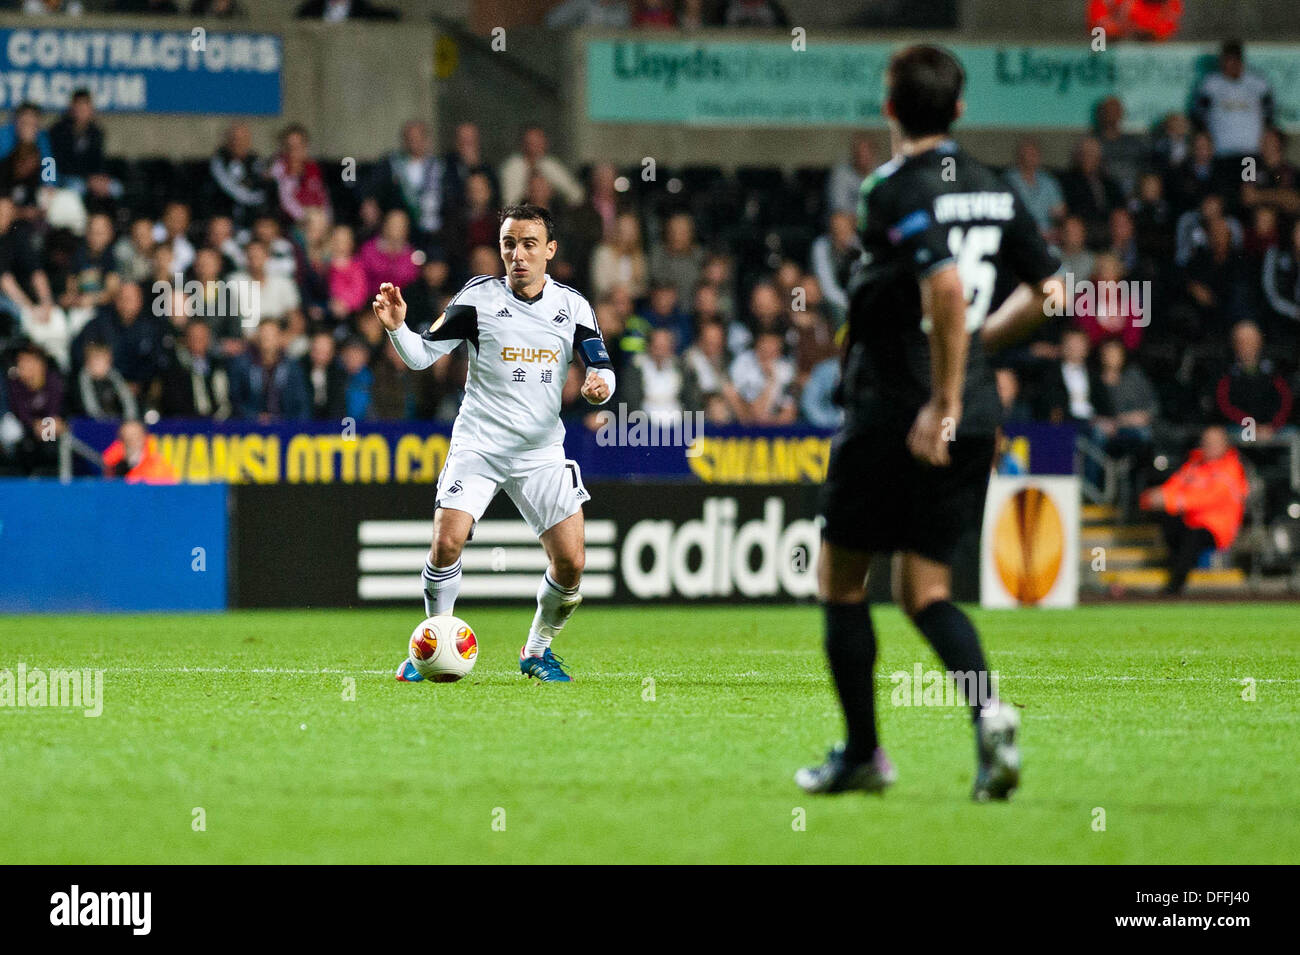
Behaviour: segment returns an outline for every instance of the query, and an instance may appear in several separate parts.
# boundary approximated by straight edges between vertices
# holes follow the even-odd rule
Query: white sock
[[[444,568],[435,567],[427,559],[422,575],[424,587],[424,602],[427,616],[451,613],[460,590],[462,577],[462,562],[459,558],[451,565]]]
[[[573,599],[578,593],[578,587],[570,589],[563,588],[554,581],[548,568],[539,587],[537,598],[538,607],[528,637],[524,652],[526,656],[541,656],[549,647],[554,637],[561,631],[578,604]]]

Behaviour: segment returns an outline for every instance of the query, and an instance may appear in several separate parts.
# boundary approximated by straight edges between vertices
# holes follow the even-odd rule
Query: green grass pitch
[[[399,685],[391,676],[418,612],[248,612],[198,616],[0,617],[0,668],[103,668],[105,709],[97,719],[69,709],[0,709],[0,862],[64,863],[353,862],[890,862],[1295,863],[1300,857],[1296,794],[1300,791],[1300,614],[1290,605],[1119,605],[1063,611],[973,612],[1006,697],[1023,709],[1024,784],[1009,805],[971,805],[972,741],[962,708],[891,706],[889,673],[938,662],[894,608],[876,608],[880,732],[901,776],[887,796],[806,797],[791,781],[795,768],[818,759],[842,728],[822,657],[820,615],[815,607],[584,607],[556,646],[576,675],[572,686],[541,685],[521,678],[514,662],[532,611],[465,604],[458,610],[480,633],[481,654],[472,678],[454,685]],[[1243,699],[1245,677],[1254,679],[1254,701]]]

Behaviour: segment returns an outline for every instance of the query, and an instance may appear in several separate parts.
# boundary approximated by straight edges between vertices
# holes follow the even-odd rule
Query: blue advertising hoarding
[[[223,486],[155,486],[91,480],[62,483],[13,479],[0,482],[0,613],[196,610],[224,610],[227,598],[227,488]]]
[[[74,89],[89,88],[99,111],[113,113],[230,114],[276,116],[282,111],[283,44],[279,35],[219,32],[197,27],[191,30],[157,31],[46,28],[0,29],[0,109],[8,110],[23,102],[32,102],[46,110],[64,109]]]

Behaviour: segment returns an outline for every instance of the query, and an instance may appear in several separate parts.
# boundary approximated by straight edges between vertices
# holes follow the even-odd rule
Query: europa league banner
[[[1006,608],[1022,606],[1071,607],[1077,604],[1079,580],[1080,484],[1078,477],[1061,476],[1045,477],[1040,476],[1008,477],[992,476],[986,501],[981,542],[981,605],[991,608]]]

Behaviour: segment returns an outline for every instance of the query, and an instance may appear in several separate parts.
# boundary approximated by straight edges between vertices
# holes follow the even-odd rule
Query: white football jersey
[[[518,453],[562,443],[566,432],[560,420],[562,388],[578,343],[585,338],[602,339],[592,307],[580,293],[548,276],[540,293],[532,300],[521,299],[510,289],[505,278],[480,275],[470,280],[454,297],[438,320],[421,336],[404,325],[389,335],[405,363],[413,369],[425,368],[466,340],[469,365],[464,398],[453,427],[452,443],[490,454]],[[603,367],[600,373],[614,391],[613,371]]]

